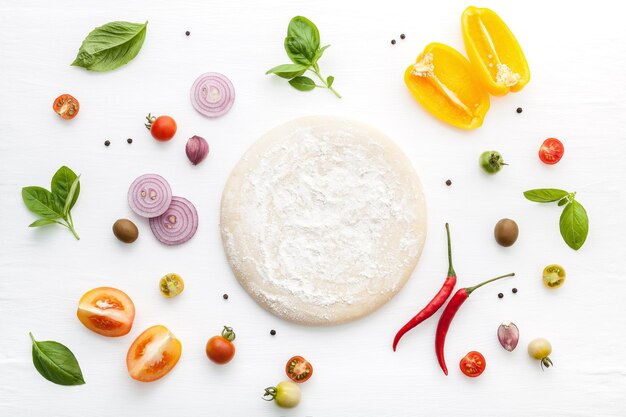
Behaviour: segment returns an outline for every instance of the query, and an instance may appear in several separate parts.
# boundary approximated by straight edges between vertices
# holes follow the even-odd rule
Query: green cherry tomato
[[[286,408],[292,408],[297,406],[301,399],[301,391],[298,385],[291,381],[282,381],[274,387],[270,387],[266,388],[263,397],[266,401],[270,401],[274,400],[279,407]]]
[[[564,282],[566,278],[566,273],[563,267],[557,264],[552,264],[545,267],[543,271],[543,282],[546,287],[551,288],[557,288],[561,286]]]
[[[480,156],[479,161],[480,165],[484,172],[491,174],[495,174],[501,170],[502,166],[507,165],[503,160],[502,156],[499,152],[495,151],[484,151]]]

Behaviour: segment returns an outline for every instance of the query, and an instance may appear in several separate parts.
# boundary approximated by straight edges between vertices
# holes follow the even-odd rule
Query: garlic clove
[[[500,343],[504,349],[510,352],[515,349],[519,341],[519,330],[515,324],[509,321],[505,321],[499,326],[497,334]]]
[[[193,165],[196,165],[203,161],[207,156],[209,152],[209,146],[206,140],[199,136],[194,136],[188,139],[185,150],[188,158]]]

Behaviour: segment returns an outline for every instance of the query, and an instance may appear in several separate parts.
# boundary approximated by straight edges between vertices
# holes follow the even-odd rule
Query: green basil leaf
[[[39,342],[35,340],[31,333],[29,333],[32,341],[32,357],[33,363],[38,372],[46,379],[56,384],[69,386],[85,384],[81,369],[73,353],[65,346],[57,342],[51,341],[47,341]]]
[[[51,192],[41,187],[35,186],[31,186],[22,188],[22,198],[27,208],[32,212],[46,219],[54,219],[63,218],[62,209],[58,204]]]
[[[77,176],[71,169],[66,166],[62,166],[54,175],[51,182],[51,190],[53,195],[58,198],[58,202],[61,207],[65,207],[68,199],[68,195],[73,184],[77,178]],[[74,206],[80,192],[80,184],[78,184],[77,189],[73,195],[69,200],[70,201],[69,210]],[[66,214],[65,209],[62,213]]]
[[[89,70],[102,72],[115,69],[129,62],[136,57],[143,45],[146,35],[147,21],[143,24],[119,21],[115,21],[96,28],[87,35],[82,44],[75,60],[71,65],[83,67]]]
[[[564,197],[566,197],[569,193],[563,190],[557,189],[545,188],[547,189],[536,189],[525,191],[524,195],[527,199],[531,201],[543,203],[552,202],[560,200]]]
[[[328,76],[327,79],[327,85],[329,89],[332,85],[334,81],[334,76]]]
[[[300,76],[307,70],[308,66],[297,64],[282,64],[271,69],[266,72],[266,74],[274,74],[278,76],[286,79],[290,79],[295,77]]]
[[[289,82],[290,85],[300,91],[309,91],[313,90],[316,86],[314,81],[311,79],[307,77],[301,76],[291,79]]]
[[[29,227],[39,227],[52,224],[58,224],[60,223],[52,219],[39,219],[29,225]]]
[[[561,215],[559,224],[562,237],[568,246],[575,250],[577,250],[583,246],[588,234],[588,218],[585,208],[575,200],[566,205]]]
[[[309,20],[302,16],[295,16],[289,23],[287,35],[285,39],[284,46],[288,56],[294,63],[309,66],[314,62],[315,55],[319,48],[320,42],[319,32],[316,26]]]
[[[67,216],[70,210],[75,202],[79,192],[80,176],[77,176],[74,180],[70,188],[69,194],[68,194],[64,204],[63,213],[64,217]]]
[[[317,62],[321,57],[326,49],[330,47],[330,45],[326,45],[321,48],[317,50],[314,56],[314,62]]]

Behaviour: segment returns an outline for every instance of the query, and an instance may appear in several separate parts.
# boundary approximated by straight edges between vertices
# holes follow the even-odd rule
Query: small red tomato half
[[[539,157],[542,162],[546,164],[552,165],[558,163],[561,159],[564,153],[564,147],[561,141],[555,138],[547,138],[542,144],[539,150]]]
[[[177,130],[177,126],[175,120],[171,117],[166,115],[157,117],[153,116],[150,114],[145,118],[149,121],[145,125],[155,139],[159,141],[168,141],[173,138]]]
[[[301,383],[306,381],[312,376],[313,372],[313,366],[307,360],[300,356],[294,356],[287,362],[285,370],[288,377],[293,381],[297,383]]]
[[[135,314],[135,309],[132,300],[123,292],[117,289],[108,287],[100,287],[91,290],[84,294],[80,300],[77,312],[78,319],[89,329],[99,334],[110,337],[116,337],[126,335],[131,329]]]
[[[73,119],[77,115],[79,111],[80,107],[78,100],[72,96],[68,94],[62,94],[54,100],[52,107],[55,112],[64,119],[69,120]]]
[[[182,347],[181,342],[164,326],[158,325],[149,328],[139,335],[128,350],[126,362],[129,375],[134,379],[143,382],[151,382],[161,378],[171,371],[177,363],[182,353]]]
[[[477,377],[482,374],[486,367],[486,362],[484,356],[479,352],[475,351],[471,351],[462,358],[460,362],[460,368],[463,374],[469,377]]]
[[[225,364],[231,361],[235,354],[235,347],[232,342],[235,338],[235,333],[231,327],[224,326],[221,336],[214,336],[209,339],[206,345],[206,353],[208,358],[215,363],[221,365]]]

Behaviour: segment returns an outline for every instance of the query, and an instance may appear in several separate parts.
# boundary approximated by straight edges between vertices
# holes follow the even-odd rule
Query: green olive
[[[502,246],[507,247],[511,246],[515,243],[517,239],[519,234],[519,230],[518,226],[515,221],[505,218],[498,221],[494,229],[494,235],[496,242]]]
[[[136,225],[131,221],[127,219],[118,219],[113,225],[112,229],[114,234],[116,238],[125,243],[133,243],[138,237],[138,229]]]
[[[507,165],[504,161],[501,154],[496,151],[485,151],[480,155],[479,159],[479,163],[484,172],[491,174],[495,174],[501,170],[502,166]]]

